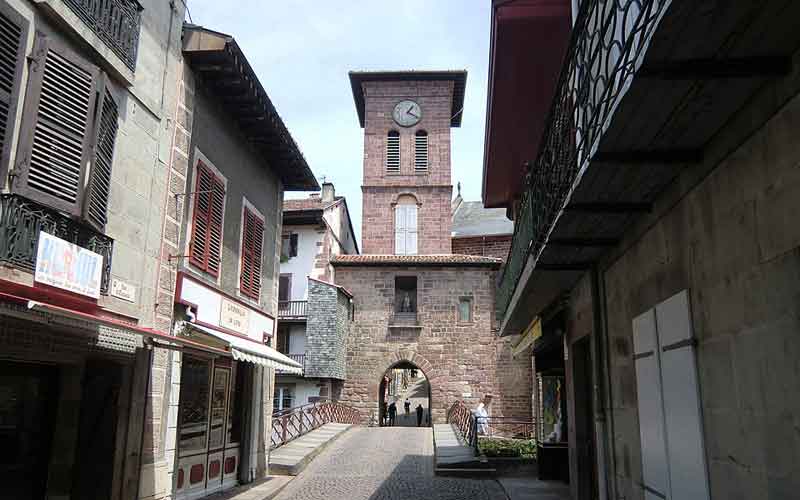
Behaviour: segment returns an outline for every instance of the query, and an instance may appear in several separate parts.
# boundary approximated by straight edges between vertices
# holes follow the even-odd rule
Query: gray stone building
[[[299,376],[278,372],[274,396],[276,412],[326,399],[337,399],[346,374],[344,346],[349,333],[351,320],[351,295],[347,290],[333,284],[334,269],[330,262],[333,256],[359,253],[345,197],[336,195],[333,183],[324,182],[321,191],[302,199],[286,199],[283,205],[283,221],[279,292],[277,343],[278,350],[303,365],[305,371]]]
[[[0,443],[7,454],[0,464],[4,498],[125,499],[199,496],[265,474],[275,365],[298,370],[299,366],[268,347],[276,322],[281,201],[285,190],[318,188],[316,181],[234,40],[227,36],[183,25],[184,3],[125,0],[102,2],[0,0],[0,291]],[[252,83],[237,94],[264,125],[247,128],[246,117],[223,101],[219,88],[227,88],[229,71]],[[182,471],[187,429],[200,460]],[[201,399],[213,402],[204,421],[189,410]],[[204,57],[210,58],[223,73],[205,73]]]
[[[800,5],[780,1],[712,3],[682,1],[578,2],[566,0],[530,10],[513,1],[494,5],[483,197],[486,206],[506,208],[516,221],[512,249],[497,290],[502,336],[524,332],[530,336],[540,398],[539,472],[569,479],[573,498],[677,499],[797,498],[800,465],[798,335],[800,229],[795,219],[800,207],[796,129],[800,100],[800,38],[795,21]]]

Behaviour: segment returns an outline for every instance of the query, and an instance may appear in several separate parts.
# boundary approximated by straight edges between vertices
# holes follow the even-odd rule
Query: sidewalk
[[[328,423],[270,452],[269,459],[269,474],[295,476],[305,468],[307,464],[329,444],[339,437],[350,428],[351,424]]]

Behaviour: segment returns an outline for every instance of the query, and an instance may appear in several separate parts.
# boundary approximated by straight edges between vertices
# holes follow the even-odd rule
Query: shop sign
[[[103,257],[96,253],[44,232],[40,232],[38,241],[36,265],[34,278],[36,282],[59,288],[75,293],[98,299],[100,294],[101,275],[103,264]]]
[[[533,345],[536,340],[542,336],[542,331],[540,318],[536,317],[529,325],[522,334],[518,342],[512,348],[512,353],[515,357]]]
[[[113,296],[129,302],[135,303],[136,291],[136,287],[131,284],[115,278],[112,281],[110,290],[110,294]]]
[[[221,305],[220,322],[220,326],[239,332],[243,332],[246,331],[249,325],[249,310],[245,307],[237,303],[223,297]]]

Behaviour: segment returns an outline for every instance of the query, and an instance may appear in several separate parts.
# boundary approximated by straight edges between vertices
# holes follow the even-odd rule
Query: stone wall
[[[614,498],[643,499],[641,458],[631,319],[683,289],[689,290],[692,324],[698,343],[696,351],[711,497],[716,499],[741,498],[795,499],[800,488],[800,397],[800,308],[800,143],[795,136],[800,125],[800,74],[795,70],[790,77],[765,87],[734,117],[706,148],[704,162],[688,169],[657,202],[653,215],[632,229],[604,271],[608,324],[612,413],[613,418]]]
[[[494,235],[490,236],[477,236],[452,238],[452,254],[478,255],[502,259],[506,260],[511,245],[512,235]]]
[[[313,279],[309,279],[305,359],[306,366],[304,375],[308,377],[329,378],[344,380],[347,373],[346,364],[346,345],[349,335],[352,322],[350,318],[350,298],[336,286]]]
[[[385,371],[400,362],[407,361],[421,369],[431,384],[433,423],[444,422],[447,409],[457,399],[474,408],[485,394],[490,393],[501,396],[494,401],[492,414],[499,416],[515,408],[524,391],[530,399],[530,389],[505,393],[513,399],[507,404],[502,401],[503,390],[498,387],[498,360],[508,368],[517,363],[508,363],[505,355],[498,356],[497,337],[494,331],[494,290],[495,270],[486,268],[436,268],[352,267],[336,268],[337,283],[354,294],[355,318],[352,332],[347,342],[347,376],[340,400],[359,409],[365,421],[377,414],[379,384]],[[395,276],[417,276],[418,321],[421,329],[404,328],[399,331],[388,328],[393,312],[395,297]],[[473,322],[462,325],[456,321],[457,298],[469,295],[473,300]],[[529,403],[523,411],[523,417],[530,414]],[[513,379],[524,377],[523,369]],[[511,378],[503,374],[505,382]]]

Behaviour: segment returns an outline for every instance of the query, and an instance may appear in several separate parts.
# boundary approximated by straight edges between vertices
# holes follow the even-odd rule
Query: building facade
[[[324,181],[321,191],[303,199],[284,200],[276,348],[303,366],[303,373],[298,376],[279,372],[275,388],[275,410],[280,411],[327,399],[337,399],[345,376],[344,342],[348,336],[352,317],[350,303],[351,295],[344,289],[333,284],[334,276],[330,260],[334,255],[359,253],[345,197],[336,196],[334,185]]]
[[[795,498],[800,441],[797,437],[798,340],[796,311],[798,231],[789,214],[797,212],[796,147],[791,135],[800,101],[797,68],[800,38],[791,26],[782,2],[763,2],[753,11],[741,4],[703,8],[690,2],[647,1],[622,5],[564,1],[557,21],[550,5],[526,10],[526,2],[508,2],[494,8],[483,200],[490,206],[506,207],[516,220],[510,257],[498,287],[502,334],[531,332],[536,369],[545,392],[558,396],[559,405],[537,403],[550,415],[547,444],[565,450],[573,498],[682,499]],[[551,38],[564,53],[564,67],[530,63],[529,52],[543,43],[535,34],[557,29],[561,36]],[[542,143],[504,134],[521,123],[541,131]],[[525,88],[547,88],[551,114]],[[630,18],[629,28],[614,32],[612,18]],[[742,55],[754,56],[740,70],[731,70]],[[587,47],[600,47],[587,60]]]
[[[505,359],[506,341],[496,342],[493,286],[502,260],[491,257],[452,253],[452,192],[450,164],[450,128],[460,126],[466,71],[426,72],[352,72],[350,77],[356,108],[365,135],[364,146],[362,255],[339,255],[332,259],[336,283],[353,294],[354,323],[347,344],[347,377],[339,400],[361,410],[363,419],[382,423],[387,402],[384,382],[395,369],[419,369],[430,384],[430,397],[426,409],[434,423],[444,422],[449,406],[461,399],[474,408],[485,395],[493,394],[492,414],[530,419],[530,406],[507,405],[498,388],[498,360]]]

